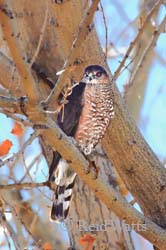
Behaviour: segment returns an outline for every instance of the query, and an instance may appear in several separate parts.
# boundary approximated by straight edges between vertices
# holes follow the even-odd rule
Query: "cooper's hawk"
[[[64,108],[64,117],[62,121],[62,112],[59,113],[58,118],[58,123],[61,129],[68,135],[74,137],[80,149],[85,156],[89,156],[102,138],[110,121],[114,114],[113,103],[113,98],[112,87],[107,74],[105,70],[101,66],[95,65],[91,65],[86,68],[84,74],[82,81],[78,85],[73,88],[71,95],[68,96],[67,101],[68,101]],[[68,213],[69,209],[69,205],[72,195],[72,188],[73,188],[76,175],[70,168],[67,162],[63,159],[61,157],[56,151],[54,154],[54,159],[51,165],[49,173],[49,177],[50,181],[54,171],[55,182],[57,186],[51,212],[51,219],[61,221],[65,219]]]

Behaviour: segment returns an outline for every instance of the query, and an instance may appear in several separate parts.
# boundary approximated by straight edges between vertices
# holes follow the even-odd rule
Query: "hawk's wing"
[[[62,115],[62,111],[58,114],[57,121],[57,123],[62,130],[69,136],[74,136],[75,133],[77,128],[80,116],[82,111],[83,105],[83,96],[85,85],[85,83],[81,82],[78,85],[73,88],[71,95],[69,95],[67,99],[68,103],[65,105],[64,110],[64,116],[63,118]],[[61,157],[59,153],[58,152],[54,152],[53,160],[50,167],[49,172],[49,180],[50,180],[58,164]]]

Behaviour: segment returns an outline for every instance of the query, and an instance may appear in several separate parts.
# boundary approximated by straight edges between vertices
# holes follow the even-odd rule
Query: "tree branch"
[[[19,71],[18,73],[17,69],[12,61],[1,52],[0,53],[0,67],[1,71],[0,78],[0,82],[4,88],[4,91],[3,89],[0,91],[0,95],[6,95],[8,96],[9,94],[13,96],[13,97],[17,97],[19,98],[26,95],[26,90],[23,90],[23,86],[20,80]],[[38,90],[40,94],[41,98],[45,98],[50,92],[50,87],[41,79],[39,80],[38,81]],[[5,102],[6,106],[2,105],[4,104],[0,102],[0,106],[2,107],[6,107],[7,109],[8,104],[9,103]],[[16,110],[15,114],[17,112]]]
[[[85,170],[87,166],[87,162],[77,148],[73,144],[71,140],[70,140],[55,124],[53,128],[47,129],[42,130],[42,135],[46,136],[53,148],[57,149],[63,157],[65,159],[69,162],[74,171],[76,171],[85,183],[94,191],[96,196],[109,208],[120,218],[128,224],[132,226],[133,224],[138,225],[142,225],[142,224],[146,225],[146,231],[140,231],[136,226],[135,230],[151,242],[162,250],[165,250],[166,244],[166,231],[161,228],[144,216],[129,204],[127,202],[124,198],[122,198],[118,192],[112,187],[107,185],[99,178],[95,180],[89,175],[85,174]],[[9,189],[14,188],[18,189],[23,188],[34,188],[44,186],[50,186],[48,182],[43,182],[41,183],[27,183],[4,185],[0,185],[0,189]],[[48,124],[53,124],[50,120]]]
[[[48,7],[48,3],[46,0],[46,8],[45,12],[44,21],[40,32],[38,44],[35,52],[32,58],[29,66],[32,67],[32,66],[36,59],[38,55],[41,48],[41,46],[43,39],[44,33],[46,29],[46,27],[48,16],[48,9],[49,11]]]
[[[152,37],[145,49],[141,56],[141,57],[139,61],[136,66],[134,71],[130,78],[130,82],[126,85],[125,86],[125,94],[124,92],[125,98],[127,98],[129,87],[130,89],[135,81],[135,80],[139,75],[140,73],[140,69],[143,68],[143,67],[145,63],[148,58],[147,58],[150,53],[155,46],[158,39],[161,33],[165,31],[164,30],[166,24],[166,20],[165,17],[159,26],[157,30],[156,28],[153,33]]]
[[[55,104],[55,100],[58,100],[59,94],[61,93],[62,89],[66,83],[66,80],[69,76],[71,72],[72,68],[73,65],[74,67],[74,62],[77,56],[82,43],[85,39],[87,35],[87,34],[90,30],[91,29],[90,26],[92,22],[94,14],[97,9],[97,8],[99,1],[100,0],[94,0],[91,5],[85,16],[85,17],[79,28],[79,30],[75,40],[73,42],[71,50],[68,58],[65,63],[62,72],[63,70],[63,72],[58,79],[58,80],[55,86],[52,90],[50,94],[47,99],[43,103],[47,105],[52,102]]]
[[[24,183],[17,183],[6,185],[0,185],[0,190],[4,190],[19,189],[17,190],[24,189],[30,189],[35,188],[44,187],[46,186],[50,188],[51,186],[49,182],[47,180],[46,182],[36,183],[32,182]]]
[[[17,98],[9,96],[4,96],[0,95],[0,107],[3,108],[5,109],[3,110],[9,110],[7,111],[12,110],[14,114],[15,113],[22,113],[21,109],[21,105],[23,105],[27,102],[27,98],[25,97]]]
[[[17,235],[10,224],[8,222],[6,219],[6,217],[4,213],[3,214],[1,210],[0,213],[0,220],[1,224],[4,228],[4,235],[6,230],[7,230],[9,234],[13,241],[13,243],[15,247],[17,250],[21,250],[21,247],[19,241],[18,243]],[[10,247],[9,249],[11,249]]]
[[[1,167],[13,160],[17,157],[17,158],[21,157],[19,156],[24,153],[24,151],[28,145],[30,145],[37,136],[38,135],[34,132],[35,133],[32,133],[27,141],[25,141],[25,142],[21,147],[19,151],[15,154],[14,154],[9,158],[8,158],[5,160],[0,161],[0,167]]]
[[[24,58],[21,52],[20,47],[18,44],[18,40],[17,33],[18,35],[17,25],[15,22],[15,18],[14,14],[9,7],[10,5],[10,1],[6,0],[0,0],[0,21],[4,36],[7,42],[12,56],[15,64],[20,74],[22,84],[28,96],[31,101],[37,102],[37,93],[38,93],[37,89],[36,84],[28,67],[27,62],[26,64],[23,58]]]
[[[129,56],[135,45],[138,41],[140,37],[144,31],[144,30],[150,19],[156,11],[159,8],[163,1],[162,0],[158,0],[160,1],[157,1],[155,5],[153,7],[149,14],[146,18],[141,28],[140,28],[138,33],[134,40],[131,42],[129,47],[123,59],[118,68],[114,74],[114,80],[115,78],[116,80],[119,75],[121,71],[125,64],[125,62],[129,57]]]
[[[126,221],[129,225],[136,224],[146,224],[146,231],[140,231],[136,228],[135,230],[140,234],[162,250],[165,250],[166,244],[166,231],[164,230],[148,219],[146,218],[129,204],[128,204],[126,200],[122,198],[118,192],[113,188],[104,183],[100,178],[96,179],[97,180],[92,179],[91,175],[85,174],[85,170],[87,166],[87,162],[79,151],[74,145],[70,139],[54,124],[49,119],[48,124],[53,125],[48,129],[42,130],[42,135],[47,138],[51,146],[61,154],[64,159],[69,162],[69,163],[73,169],[81,178],[94,192],[97,197],[121,219]]]

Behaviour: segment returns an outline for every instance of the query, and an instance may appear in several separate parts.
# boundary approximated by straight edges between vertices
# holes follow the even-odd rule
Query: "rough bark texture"
[[[142,137],[139,132],[127,111],[124,109],[124,105],[122,102],[122,100],[117,98],[116,101],[116,115],[114,120],[107,131],[106,135],[103,141],[103,145],[109,157],[112,162],[116,167],[118,171],[125,183],[127,187],[133,195],[142,209],[146,216],[150,218],[158,224],[165,228],[166,224],[165,217],[166,207],[165,198],[166,192],[165,188],[166,174],[164,169],[157,158]]]

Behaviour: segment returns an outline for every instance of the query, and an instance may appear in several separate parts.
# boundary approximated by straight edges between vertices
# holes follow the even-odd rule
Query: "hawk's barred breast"
[[[112,92],[111,85],[108,81],[107,83],[87,84],[84,93],[83,98],[83,102],[84,108],[81,115],[75,136],[75,138],[79,146],[84,153],[85,155],[90,154],[99,141],[101,140],[108,126],[110,121],[114,114],[113,103],[113,96]]]

